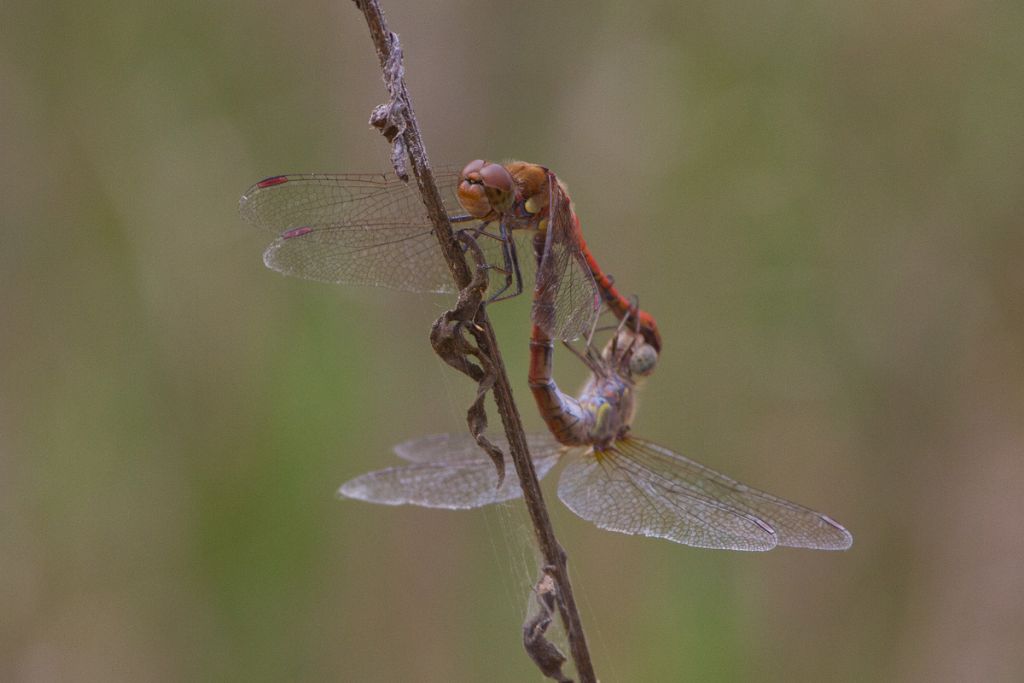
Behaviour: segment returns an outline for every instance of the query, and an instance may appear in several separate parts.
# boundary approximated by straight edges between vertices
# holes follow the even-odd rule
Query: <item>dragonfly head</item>
[[[646,377],[652,373],[658,360],[658,351],[651,345],[645,342],[635,346],[629,357],[629,368],[632,375]]]
[[[624,326],[608,343],[602,352],[603,364],[612,370],[613,374],[623,377],[646,377],[653,373],[658,360],[658,351],[655,346],[647,342],[643,334]]]
[[[471,162],[461,171],[457,194],[461,206],[473,217],[482,220],[492,220],[511,206],[515,197],[515,183],[512,176],[504,166],[478,159]]]

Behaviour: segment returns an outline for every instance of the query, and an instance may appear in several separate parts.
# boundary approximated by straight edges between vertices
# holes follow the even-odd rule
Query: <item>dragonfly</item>
[[[285,274],[325,282],[386,287],[399,290],[429,293],[455,293],[455,288],[416,188],[390,174],[343,174],[311,173],[273,176],[251,186],[240,199],[240,213],[245,221],[277,236],[262,255],[267,267]],[[451,222],[470,232],[486,250],[488,263],[505,278],[496,278],[487,300],[496,301],[519,294],[533,269],[535,290],[543,290],[546,306],[531,306],[532,321],[554,338],[572,341],[591,330],[604,301],[622,319],[628,309],[628,301],[614,286],[613,279],[601,269],[583,239],[581,225],[564,184],[547,167],[520,161],[499,164],[477,159],[460,169],[448,166],[435,173]],[[520,259],[516,237],[532,235],[534,259]],[[660,336],[652,318],[642,326],[648,341],[660,348]]]
[[[761,552],[780,546],[842,551],[853,544],[850,532],[829,516],[742,483],[682,455],[631,433],[637,385],[655,369],[659,353],[644,337],[638,325],[626,326],[627,316],[601,351],[597,351],[589,337],[584,352],[576,352],[591,374],[577,398],[560,391],[552,376],[551,340],[535,325],[531,342],[530,385],[550,433],[529,435],[528,446],[539,478],[547,474],[564,459],[557,496],[574,513],[608,531],[654,537],[696,547]],[[400,443],[393,451],[408,463],[365,474],[346,482],[338,492],[342,497],[389,505],[409,504],[433,508],[470,509],[521,497],[519,485],[509,477],[500,483],[491,462],[469,435],[439,434]]]

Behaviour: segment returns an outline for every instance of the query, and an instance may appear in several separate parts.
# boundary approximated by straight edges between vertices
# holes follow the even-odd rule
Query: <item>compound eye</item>
[[[486,163],[484,160],[478,159],[470,162],[465,166],[460,175],[460,180],[466,179],[479,173]]]
[[[646,376],[652,373],[659,357],[653,346],[644,343],[636,346],[633,350],[629,360],[629,365],[630,371],[633,375],[642,376]]]
[[[485,186],[506,193],[512,192],[514,188],[514,182],[512,176],[504,166],[494,163],[481,166],[478,170]],[[478,162],[471,162],[471,166]]]
[[[460,181],[457,190],[458,201],[465,211],[475,218],[482,220],[488,220],[494,216],[496,208],[491,196],[492,192],[488,187],[484,170],[493,165],[477,158],[466,165],[460,175]]]

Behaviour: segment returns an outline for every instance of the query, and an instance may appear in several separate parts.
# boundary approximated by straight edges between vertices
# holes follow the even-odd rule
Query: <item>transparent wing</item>
[[[453,434],[438,434],[415,438],[393,446],[394,453],[403,459],[412,462],[458,462],[485,458],[491,462],[484,452],[469,433],[457,433]],[[559,450],[562,446],[548,433],[526,434],[527,445],[535,461],[540,454]],[[507,439],[502,435],[488,435],[492,442],[505,453],[509,452]]]
[[[570,341],[585,337],[589,334],[600,311],[601,302],[596,283],[589,268],[575,247],[569,248],[556,243],[549,255],[562,271],[562,275],[558,278],[553,313],[542,317],[536,316],[540,311],[535,308],[532,314],[532,321],[539,324],[555,339]]]
[[[415,185],[388,174],[330,174],[313,173],[274,176],[251,186],[240,199],[240,213],[245,221],[278,237],[264,252],[264,263],[271,269],[292,276],[332,283],[379,286],[411,292],[453,293],[455,289]],[[545,271],[551,292],[547,311],[536,311],[533,318],[554,338],[573,340],[587,333],[599,307],[598,289],[576,241],[576,226],[567,200],[555,215],[553,238]],[[459,178],[458,169],[447,167],[434,173],[449,214],[461,214],[455,193]],[[502,266],[501,241],[482,235],[477,239],[489,263]],[[526,282],[534,268],[529,250],[519,250],[519,260]],[[489,293],[496,293],[505,283],[497,270],[491,274]]]
[[[468,434],[449,435],[441,434],[408,441],[395,447],[395,452],[412,463],[364,474],[343,484],[339,490],[339,496],[388,505],[408,504],[431,508],[468,509],[521,497],[521,490],[514,475],[510,473],[499,488],[495,467],[491,460]],[[545,476],[555,464],[564,448],[547,434],[528,435],[528,444],[539,479]],[[507,440],[495,436],[494,443],[507,453]]]
[[[560,480],[559,495],[565,504],[577,514],[603,528],[625,533],[659,537],[697,547],[740,550],[768,550],[777,545],[830,550],[846,550],[852,543],[852,537],[846,529],[827,516],[791,502],[754,489],[658,445],[629,436],[616,442],[612,450],[597,454],[590,452],[567,465]]]
[[[407,291],[445,293],[455,291],[415,184],[405,183],[393,175],[377,174],[297,174],[272,177],[253,185],[240,199],[240,212],[245,221],[279,236],[264,252],[264,262],[270,268],[286,274],[326,282],[383,286]],[[442,197],[450,211],[456,208],[454,189],[458,181],[458,170],[445,169],[436,173]]]
[[[532,321],[553,338],[569,341],[586,336],[590,331],[600,311],[601,301],[598,287],[580,247],[583,238],[570,203],[562,193],[557,192],[552,194],[554,203],[549,224],[550,235],[536,277],[536,294],[531,312]]]

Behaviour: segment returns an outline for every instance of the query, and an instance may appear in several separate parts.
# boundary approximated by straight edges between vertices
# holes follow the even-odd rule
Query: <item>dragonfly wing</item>
[[[570,204],[564,197],[559,200],[556,192],[556,204],[552,209],[548,229],[550,233],[546,249],[537,271],[536,282],[537,295],[531,313],[532,321],[553,338],[568,341],[588,336],[600,311],[601,299],[597,284],[580,247],[582,237]]]
[[[392,447],[396,455],[411,462],[454,462],[474,460],[487,455],[468,432],[452,434],[438,434],[415,438]],[[527,445],[534,460],[543,455],[553,453],[557,454],[562,447],[549,433],[526,434]],[[487,436],[495,446],[508,453],[508,442],[504,435]]]
[[[747,486],[652,442],[630,437],[615,443],[613,450],[575,462],[566,469],[559,487],[559,496],[577,513],[602,525],[595,517],[626,532],[657,536],[699,547],[741,550],[768,550],[776,545],[831,550],[847,549],[852,543],[852,535],[828,516]],[[588,494],[585,486],[592,486],[601,493]]]
[[[458,435],[435,435],[403,443],[395,447],[396,452],[412,463],[364,474],[343,484],[339,490],[339,496],[388,505],[408,504],[431,508],[468,509],[511,500],[521,496],[521,490],[514,476],[506,476],[500,488],[493,462],[468,434]],[[531,438],[530,448],[538,478],[545,476],[556,463],[563,449],[552,439],[538,435]],[[503,440],[495,439],[501,448],[508,445]]]
[[[388,174],[296,174],[269,178],[251,187],[240,199],[240,214],[249,223],[279,236],[264,252],[264,262],[269,267],[285,274],[326,282],[373,285],[418,292],[452,292],[453,285],[416,188]],[[450,170],[437,174],[450,209],[458,173]]]

